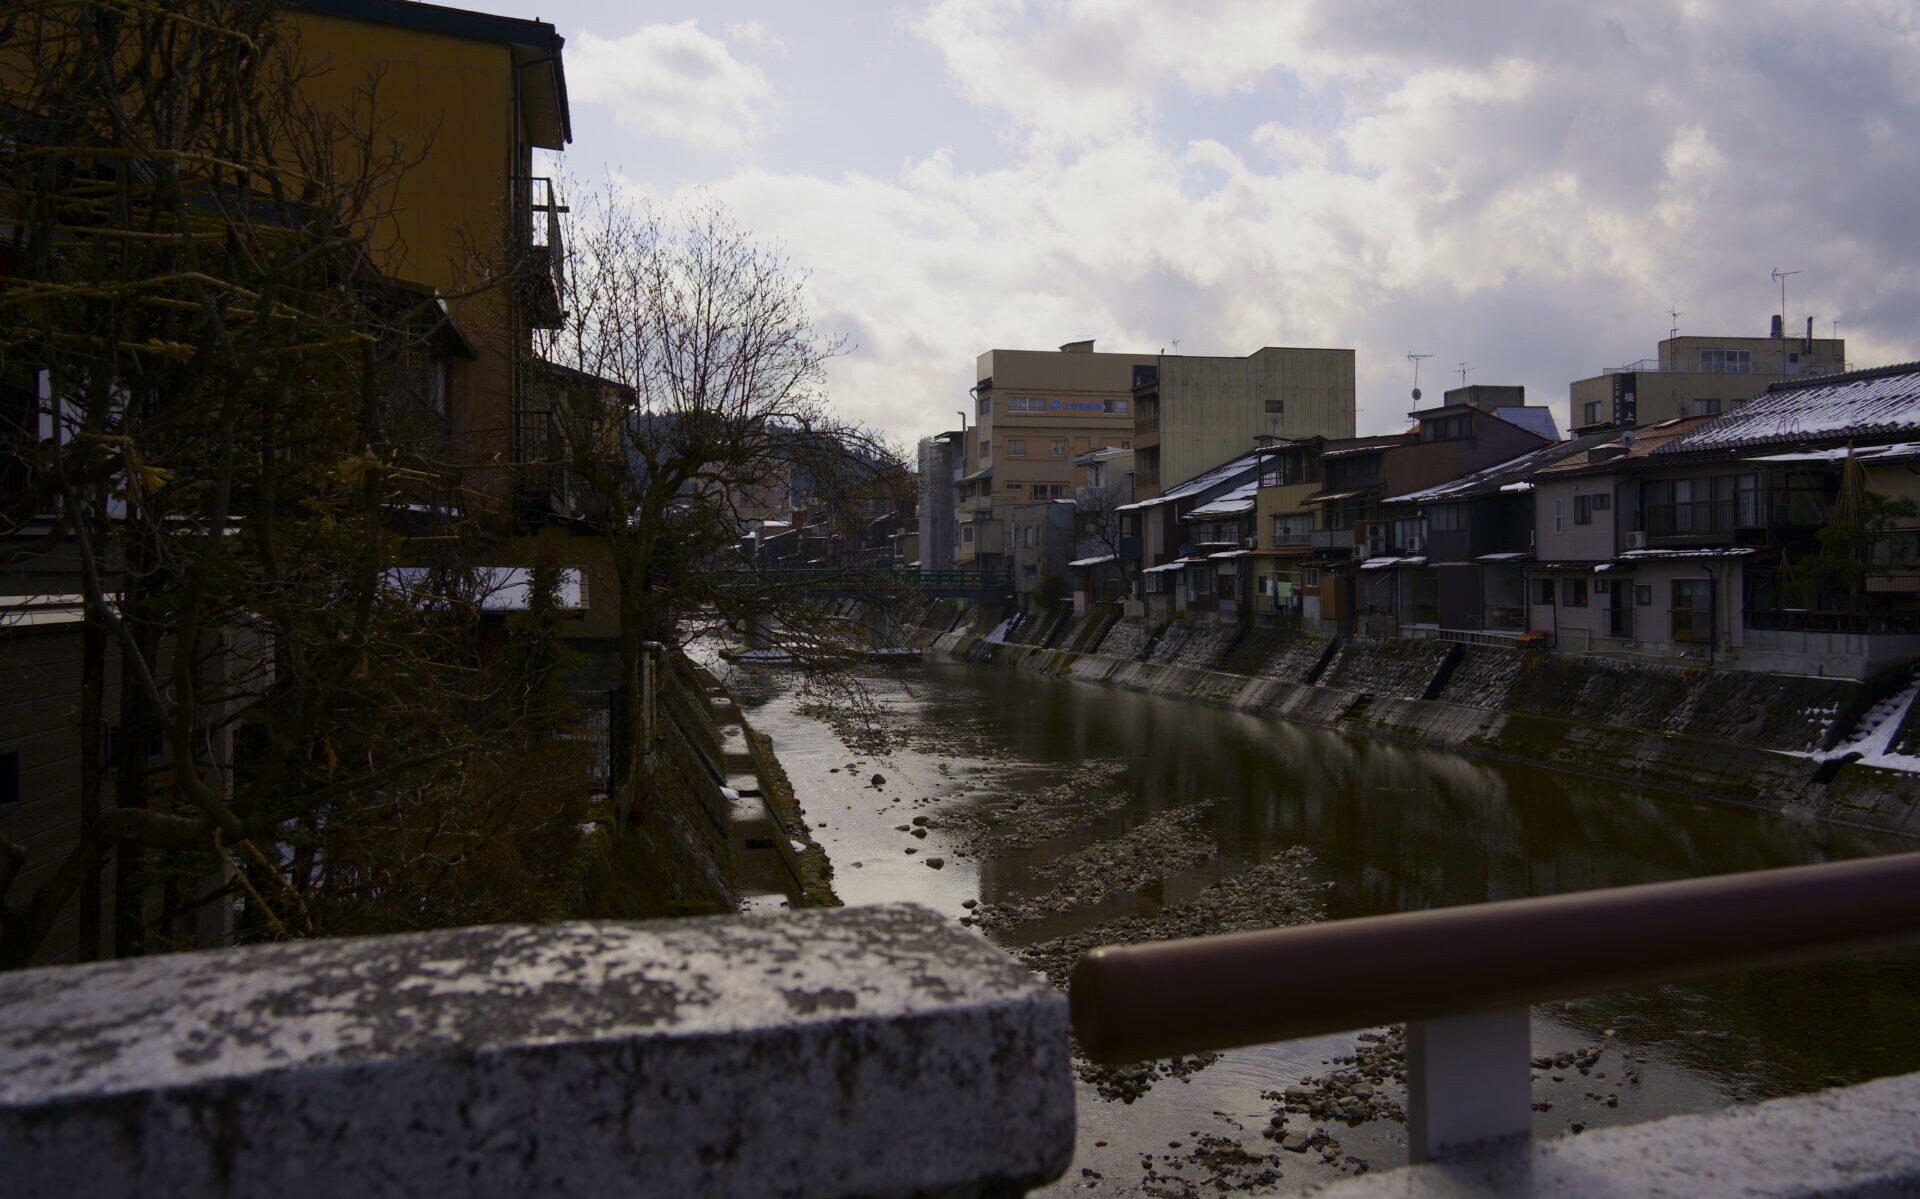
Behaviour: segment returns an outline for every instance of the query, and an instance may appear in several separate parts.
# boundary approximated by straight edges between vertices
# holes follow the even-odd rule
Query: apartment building
[[[1774,317],[1771,337],[1753,337],[1688,335],[1671,337],[1658,343],[1657,357],[1607,369],[1599,375],[1570,383],[1570,423],[1576,431],[1604,426],[1637,427],[1696,416],[1715,416],[1756,395],[1779,379],[1836,373],[1845,370],[1845,339],[1814,337],[1813,317],[1807,318],[1803,336],[1784,337],[1780,318]]]
[[[1001,568],[1007,565],[1009,516],[1014,507],[1073,495],[1086,484],[1085,467],[1075,465],[1074,458],[1100,448],[1130,448],[1133,439],[1132,390],[1140,371],[1153,366],[1154,356],[1096,352],[1092,340],[1063,344],[1057,352],[994,349],[977,358],[977,385],[973,388],[975,425],[966,433],[967,470],[958,481],[955,554],[957,565]]]
[[[1347,349],[1265,347],[1243,357],[1161,355],[1138,377],[1133,388],[1136,498],[1153,498],[1165,487],[1187,480],[1246,450],[1258,438],[1352,437],[1355,430],[1354,351]]]

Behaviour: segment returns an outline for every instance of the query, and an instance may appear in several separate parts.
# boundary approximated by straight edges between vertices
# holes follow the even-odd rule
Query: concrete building
[[[1132,390],[1139,371],[1153,365],[1153,356],[1094,352],[1092,340],[1064,344],[1058,352],[994,349],[978,356],[974,427],[967,435],[967,467],[957,497],[956,562],[963,566],[997,567],[1006,565],[1008,517],[1014,507],[1055,498],[1071,498],[1086,482],[1084,468],[1073,465],[1075,457],[1103,447],[1129,448],[1133,437]]]
[[[1284,439],[1352,437],[1355,430],[1354,354],[1353,350],[1265,347],[1243,357],[1162,355],[1134,383],[1134,447],[1136,451],[1136,499],[1160,495],[1163,479],[1168,485],[1189,479],[1246,450],[1260,436]]]
[[[964,474],[964,431],[952,431],[921,439],[918,444],[917,461],[919,496],[917,559],[921,570],[950,570],[955,564],[956,504],[956,484]]]
[[[1808,317],[1803,336],[1783,337],[1778,317],[1771,337],[1673,336],[1658,343],[1657,357],[1606,369],[1600,375],[1570,383],[1570,425],[1577,430],[1606,426],[1636,427],[1695,416],[1715,416],[1756,395],[1781,378],[1835,373],[1845,370],[1845,339],[1813,337],[1813,319]]]

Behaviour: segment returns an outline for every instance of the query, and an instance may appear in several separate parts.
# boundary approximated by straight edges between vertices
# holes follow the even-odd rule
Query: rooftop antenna
[[[1179,353],[1179,348],[1181,343],[1181,339],[1174,338],[1176,339],[1171,339],[1171,343],[1174,349],[1174,353],[1177,357]]]
[[[1786,323],[1787,301],[1787,279],[1796,274],[1802,273],[1798,270],[1784,271],[1774,267],[1770,277],[1779,282],[1781,291],[1781,309],[1776,335],[1780,337],[1780,375],[1786,376]]]
[[[1405,356],[1413,365],[1413,378],[1414,384],[1411,394],[1413,402],[1417,405],[1422,397],[1422,393],[1418,381],[1420,361],[1435,356],[1431,354],[1409,353]]]
[[[1670,307],[1668,314],[1672,323],[1669,333],[1670,339],[1677,338],[1678,332],[1678,321],[1680,317],[1686,315],[1685,312]]]
[[[1467,384],[1467,375],[1476,368],[1463,361],[1458,364],[1457,373],[1461,374],[1461,386],[1464,388]]]

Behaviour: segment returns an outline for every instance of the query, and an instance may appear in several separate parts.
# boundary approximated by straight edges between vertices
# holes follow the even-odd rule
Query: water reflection
[[[977,864],[980,897],[1002,903],[1038,892],[1031,868],[1058,853],[1126,831],[1159,812],[1210,800],[1219,856],[1134,896],[1045,922],[1031,936],[1177,900],[1256,859],[1298,844],[1313,849],[1334,916],[1372,914],[1575,891],[1900,851],[1912,846],[1896,838],[1562,776],[1527,765],[1488,762],[995,667],[942,663],[912,670],[891,684],[896,711],[909,715],[916,747],[893,757],[891,768],[915,780],[934,779],[941,760],[991,763],[999,786],[1056,780],[1081,763],[1120,761],[1128,802],[1120,811],[1053,843]],[[1640,1119],[1713,1102],[1715,1093],[1755,1098],[1920,1069],[1920,954],[1897,954],[1580,1000],[1539,1010],[1536,1034],[1541,1043],[1617,1030],[1621,1041],[1708,1084],[1665,1084],[1602,1119]],[[807,732],[783,718],[770,728],[783,751],[805,752]]]

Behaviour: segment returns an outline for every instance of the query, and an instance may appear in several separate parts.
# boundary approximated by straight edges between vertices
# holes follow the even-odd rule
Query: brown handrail
[[[1337,1032],[1395,1022],[1469,1014],[1711,975],[1845,956],[1920,942],[1920,852],[1133,946],[1106,946],[1085,954],[1072,970],[1070,996],[1074,1032],[1089,1057],[1098,1062],[1134,1061]]]

